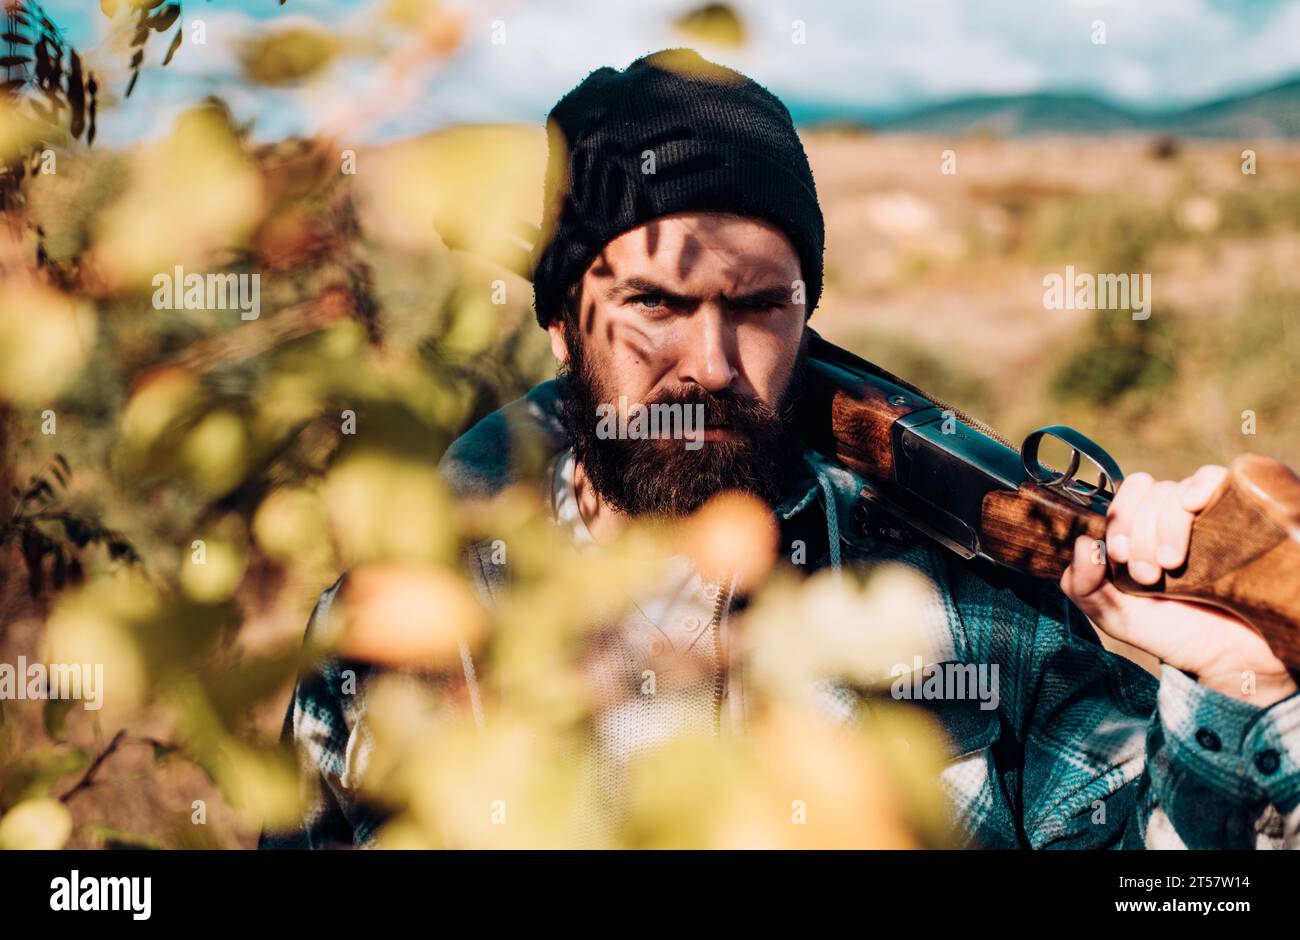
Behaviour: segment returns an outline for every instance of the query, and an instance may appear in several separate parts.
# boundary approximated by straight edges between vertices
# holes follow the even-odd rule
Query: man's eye
[[[660,309],[665,306],[664,299],[661,295],[647,294],[635,296],[631,299],[631,303],[647,309]]]

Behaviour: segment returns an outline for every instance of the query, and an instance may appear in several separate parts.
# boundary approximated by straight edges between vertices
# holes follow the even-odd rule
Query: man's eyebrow
[[[697,297],[679,293],[656,282],[640,276],[630,276],[615,283],[609,290],[609,297],[614,298],[643,294],[656,294],[670,302],[679,301],[698,300]],[[776,284],[743,291],[732,295],[722,295],[726,303],[754,304],[783,304],[790,303],[792,299],[792,289],[784,284]]]
[[[786,304],[792,302],[793,292],[791,287],[777,284],[763,287],[726,297],[727,301],[731,303],[756,304]]]
[[[609,290],[609,297],[623,297],[641,294],[654,294],[659,295],[669,300],[685,300],[689,298],[651,280],[637,276],[630,276],[615,283]]]

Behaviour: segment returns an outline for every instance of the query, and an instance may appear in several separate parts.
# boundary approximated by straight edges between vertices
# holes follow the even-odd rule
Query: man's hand
[[[1298,687],[1283,663],[1275,657],[1262,637],[1236,616],[1207,605],[1121,593],[1107,577],[1106,556],[1126,565],[1132,578],[1140,584],[1156,584],[1164,571],[1178,568],[1186,559],[1193,519],[1205,506],[1228,472],[1225,467],[1208,465],[1181,482],[1155,480],[1144,472],[1127,477],[1117,492],[1107,515],[1106,551],[1086,535],[1076,540],[1073,560],[1059,582],[1064,593],[1107,635],[1139,648],[1192,675],[1211,688],[1263,708],[1295,692]]]

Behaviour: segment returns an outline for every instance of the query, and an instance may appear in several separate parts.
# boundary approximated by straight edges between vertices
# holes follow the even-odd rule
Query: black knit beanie
[[[800,257],[808,312],[812,313],[822,289],[824,226],[811,169],[787,109],[772,93],[744,75],[708,61],[689,49],[674,49],[640,58],[621,72],[607,66],[593,72],[555,105],[548,118],[549,149],[541,239],[534,255],[534,292],[537,320],[544,327],[561,312],[565,294],[609,241],[636,225],[665,214],[690,210],[725,211],[763,219],[785,231]],[[644,152],[652,152],[654,173],[642,172],[649,162]]]

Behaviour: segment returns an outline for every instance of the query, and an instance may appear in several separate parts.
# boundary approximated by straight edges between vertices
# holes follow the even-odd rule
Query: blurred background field
[[[1300,258],[1300,147],[1276,141],[1259,147],[1268,169],[1254,176],[1241,173],[1243,142],[1138,137],[1001,139],[812,134],[808,143],[827,213],[830,293],[812,324],[824,334],[986,419],[1014,441],[1043,423],[1071,423],[1107,447],[1126,469],[1175,477],[1204,462],[1225,462],[1245,450],[1261,450],[1293,463],[1299,455],[1293,393],[1300,363],[1297,263]],[[1045,310],[1043,277],[1069,265],[1079,272],[1149,273],[1153,279],[1150,318],[1134,322],[1127,311]],[[958,173],[945,177],[936,170],[948,148],[957,154]],[[1242,435],[1245,411],[1256,413],[1255,436]]]
[[[427,472],[448,442],[476,420],[555,372],[544,334],[534,324],[516,222],[536,222],[545,144],[539,120],[366,137],[366,109],[324,94],[322,133],[297,137],[251,126],[244,88],[296,114],[278,95],[329,76],[332,58],[382,63],[403,86],[413,63],[475,61],[492,19],[431,3],[375,5],[365,49],[345,52],[347,31],[305,4],[294,21],[244,32],[235,90],[206,101],[197,93],[138,140],[57,140],[57,173],[31,172],[7,218],[0,306],[0,449],[7,523],[0,574],[0,663],[64,648],[104,658],[128,705],[101,714],[5,700],[0,812],[50,794],[67,809],[67,845],[251,846],[262,821],[293,816],[292,762],[275,747],[311,604],[345,568],[421,565],[417,594],[486,523],[450,506]],[[1098,117],[1075,102],[1048,103],[1047,115],[1094,115],[1083,133],[1066,134],[1018,97],[904,121],[797,108],[827,221],[827,288],[811,325],[827,337],[985,420],[1014,440],[1042,424],[1070,424],[1104,445],[1126,470],[1174,476],[1254,450],[1300,465],[1294,388],[1300,366],[1300,146],[1292,86],[1215,110],[1214,137],[1182,133],[1174,120]],[[238,310],[155,310],[150,277],[174,269],[261,273],[261,317],[242,322]],[[1070,265],[1078,272],[1151,274],[1150,319],[1134,321],[1126,311],[1045,310],[1043,278]],[[725,61],[765,22],[746,6],[664,12],[669,34]],[[843,827],[872,845],[935,842],[932,806],[907,807],[909,770],[888,759],[894,779],[876,813],[897,813],[906,827]],[[134,9],[126,2],[112,12],[126,37],[104,42],[102,126],[139,121],[126,95]],[[603,604],[536,566],[537,611],[569,596],[574,619]],[[652,829],[651,844],[716,844],[727,839],[691,827]],[[198,69],[171,74],[154,66],[140,78],[140,93],[195,84]],[[144,48],[155,66],[172,32],[197,17],[188,7]],[[427,102],[381,94],[395,115],[427,112]],[[798,722],[770,726],[767,744],[787,738]],[[401,838],[434,829],[416,813]],[[565,638],[563,604],[547,615]],[[1242,173],[1244,150],[1253,151],[1256,173]],[[207,824],[194,825],[195,800],[203,801]],[[194,565],[194,539],[203,540],[204,566]],[[488,647],[507,666],[511,647]],[[350,411],[361,433],[342,431]],[[566,65],[567,85],[586,70]],[[941,172],[949,150],[957,172]]]

